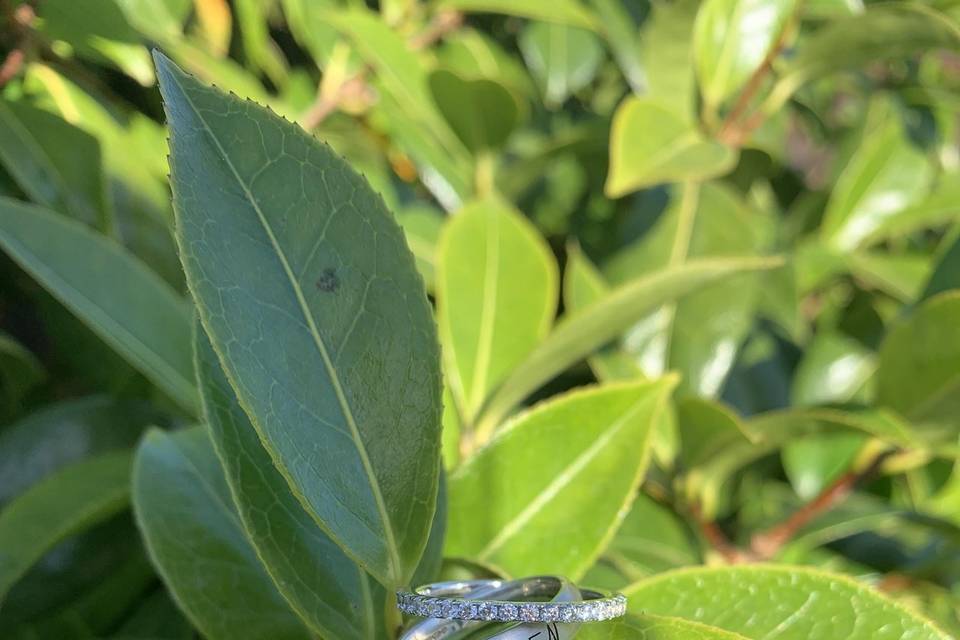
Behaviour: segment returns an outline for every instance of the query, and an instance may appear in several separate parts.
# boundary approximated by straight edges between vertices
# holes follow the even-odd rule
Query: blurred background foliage
[[[0,214],[0,265],[0,510],[26,492],[48,490],[51,499],[39,556],[0,571],[0,635],[6,638],[179,638],[193,635],[147,561],[128,509],[128,454],[148,425],[176,428],[196,419],[194,382],[163,374],[149,348],[112,320],[124,316],[173,347],[160,359],[192,365],[190,336],[156,309],[159,298],[177,319],[189,311],[172,235],[163,117],[149,50],[156,46],[201,80],[262,103],[328,142],[368,179],[400,220],[431,295],[441,286],[436,269],[469,268],[471,228],[465,226],[438,248],[440,234],[468,202],[485,201],[509,229],[504,274],[523,295],[497,319],[518,333],[484,384],[460,379],[447,403],[445,463],[452,470],[490,431],[479,411],[495,387],[527,355],[554,317],[549,298],[561,290],[560,314],[573,313],[632,280],[697,259],[779,255],[777,268],[738,276],[664,306],[550,382],[534,399],[590,382],[647,378],[678,371],[673,428],[663,429],[642,491],[616,536],[587,574],[589,582],[618,588],[668,568],[705,563],[773,560],[826,567],[864,578],[960,634],[960,190],[960,2],[870,2],[858,0],[435,0],[47,0],[0,0],[0,196],[45,206],[93,231],[74,241],[56,218],[26,229]],[[65,519],[71,498],[72,476],[102,483],[90,508]],[[64,288],[58,273],[88,268],[91,291]],[[0,511],[0,550],[11,554],[24,530],[11,532]],[[547,325],[527,311],[546,295]],[[537,260],[559,261],[561,281]],[[161,277],[144,290],[138,269]]]

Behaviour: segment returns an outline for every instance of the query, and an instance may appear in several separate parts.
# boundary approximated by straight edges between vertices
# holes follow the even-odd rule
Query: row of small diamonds
[[[600,621],[616,618],[624,615],[626,608],[626,598],[620,595],[609,598],[576,603],[522,603],[473,601],[468,599],[446,598],[437,598],[402,592],[398,594],[398,608],[403,612],[414,616],[449,619],[490,621],[557,622],[570,623]]]

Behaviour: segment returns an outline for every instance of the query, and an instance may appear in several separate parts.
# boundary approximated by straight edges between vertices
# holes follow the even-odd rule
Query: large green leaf
[[[514,371],[491,397],[485,408],[480,430],[483,434],[492,431],[516,405],[547,381],[623,333],[640,319],[663,304],[680,298],[699,289],[737,274],[777,267],[779,260],[770,258],[739,258],[735,259],[715,259],[691,261],[681,266],[660,270],[620,286],[598,301],[586,308],[568,315],[558,323],[553,331]]]
[[[626,590],[631,611],[679,617],[718,627],[754,639],[777,637],[783,640],[818,638],[848,638],[852,640],[899,640],[906,638],[929,640],[949,640],[947,636],[926,619],[885,595],[847,577],[798,567],[756,565],[743,567],[694,568],[665,573],[639,582]]]
[[[209,89],[158,55],[159,73],[171,130],[171,169],[177,212],[177,236],[188,281],[206,331],[241,402],[275,464],[320,526],[369,572],[388,585],[399,585],[410,577],[425,547],[434,512],[439,468],[441,385],[437,338],[424,288],[400,228],[365,181],[327,147],[259,106]]]
[[[585,28],[596,28],[596,18],[577,0],[558,0],[547,5],[539,0],[441,0],[440,6],[467,12],[492,13],[498,13],[551,22]]]
[[[121,402],[106,396],[92,396],[48,405],[5,427],[0,432],[0,506],[35,483],[69,465],[90,456],[116,450],[131,448],[136,442],[142,430],[153,416],[152,412],[137,404]]]
[[[952,234],[944,239],[943,248],[938,251],[937,262],[921,296],[920,300],[925,300],[948,290],[960,288],[960,227],[957,227]]]
[[[758,293],[756,275],[744,275],[715,285],[660,308],[636,324],[622,341],[622,347],[646,376],[655,377],[668,370],[676,370],[683,376],[679,390],[705,396],[718,394],[734,361],[739,346],[752,325]],[[717,184],[708,183],[703,185],[688,184],[674,190],[672,199],[666,210],[650,223],[650,227],[640,240],[613,256],[605,270],[613,284],[621,284],[662,269],[669,269],[697,259],[758,255],[763,241],[762,229],[767,223],[758,213],[745,206],[733,192]]]
[[[149,431],[138,449],[133,472],[133,501],[139,526],[154,564],[179,605],[205,637],[215,640],[243,637],[248,639],[305,640],[311,636],[280,594],[247,538],[236,511],[219,462],[204,427],[195,427],[172,435],[156,430]]]
[[[598,625],[585,625],[577,635],[577,639],[592,640],[747,640],[744,636],[718,628],[678,618],[645,614],[641,615],[628,615],[621,619]]]
[[[657,381],[625,383],[575,391],[550,400],[517,417],[486,446],[453,473],[450,480],[450,526],[446,554],[470,558],[520,576],[542,573],[556,573],[576,579],[582,576],[610,540],[632,501],[649,462],[654,430],[675,381],[668,378]]]
[[[438,319],[448,380],[463,418],[470,425],[487,397],[544,338],[550,329],[556,312],[558,281],[557,267],[550,249],[534,227],[517,211],[496,200],[472,203],[449,219],[442,233],[438,249],[437,287]]]
[[[932,167],[924,152],[914,146],[903,131],[896,114],[888,109],[878,109],[872,114],[874,122],[870,125],[861,145],[855,152],[837,180],[825,213],[820,232],[825,241],[842,250],[848,251],[856,248],[885,224],[886,220],[918,201],[927,193],[932,175]]]
[[[797,10],[799,0],[707,0],[701,7],[696,18],[693,49],[697,75],[706,110],[715,114],[720,105],[742,88],[776,46],[788,21]]]
[[[383,634],[384,591],[328,537],[320,530],[293,493],[263,447],[250,421],[239,404],[206,334],[198,327],[196,353],[199,384],[213,443],[221,462],[246,534],[279,589],[291,606],[310,627],[323,637],[375,640]]]
[[[737,157],[736,151],[718,142],[704,138],[697,128],[670,107],[651,98],[640,98],[630,96],[617,108],[612,125],[610,143],[610,166],[605,187],[606,194],[611,197],[618,197],[637,190],[662,183],[690,180],[703,180],[725,174],[734,167]]]
[[[533,22],[526,27],[519,37],[519,44],[527,65],[537,80],[546,104],[552,107],[559,106],[571,95],[589,84],[595,76],[603,57],[603,49],[599,37],[587,29],[546,22]]]
[[[195,412],[197,404],[190,351],[190,315],[188,303],[146,266],[120,246],[78,222],[44,209],[8,199],[0,199],[0,247],[93,331],[186,410]]]
[[[931,298],[916,310],[912,316],[895,326],[886,337],[881,347],[878,372],[878,401],[895,409],[916,423],[929,423],[955,434],[960,406],[960,292],[950,291]]]
[[[0,512],[0,604],[12,586],[46,552],[66,538],[121,511],[128,505],[129,493],[130,453],[125,451],[109,453],[68,466],[37,484],[8,504]]]
[[[692,47],[695,18],[700,5],[700,0],[678,0],[674,2],[663,2],[651,3],[650,14],[644,22],[640,35],[640,56],[646,73],[648,85],[647,95],[658,103],[668,108],[685,122],[694,122],[696,97]]]
[[[101,165],[100,148],[96,138],[50,113],[19,102],[0,101],[0,159],[9,174],[34,202],[64,212],[85,223],[107,229],[111,222],[110,208],[106,199],[106,187]]]

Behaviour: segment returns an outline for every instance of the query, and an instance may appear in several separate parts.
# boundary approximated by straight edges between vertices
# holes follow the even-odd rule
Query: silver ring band
[[[556,588],[559,579],[552,577],[540,577],[517,581],[515,592],[508,595],[498,595],[497,599],[467,598],[448,595],[454,587],[467,583],[436,583],[420,587],[412,591],[397,591],[397,606],[401,611],[410,615],[433,618],[495,622],[544,622],[577,623],[605,621],[623,616],[626,611],[626,599],[623,595],[581,589],[583,601],[574,603],[530,602],[517,601],[542,594],[547,583]]]
[[[553,602],[575,602],[580,600],[580,590],[563,578],[542,577],[515,581],[492,580],[476,580],[436,583],[426,586],[431,597],[454,596],[469,598],[506,599],[517,597],[552,597]],[[474,638],[473,630],[483,626],[486,640],[526,640],[545,631],[540,626],[529,623],[507,623],[435,618],[427,618],[408,628],[401,636],[401,640],[465,640]],[[562,624],[552,623],[547,631],[547,636],[559,640],[571,640],[579,628],[579,624]]]

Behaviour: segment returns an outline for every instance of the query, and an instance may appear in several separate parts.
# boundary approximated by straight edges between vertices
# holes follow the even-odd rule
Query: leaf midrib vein
[[[649,401],[644,397],[638,399],[598,438],[583,452],[579,455],[559,474],[522,510],[502,528],[499,534],[478,553],[478,558],[482,560],[487,559],[507,542],[563,489],[572,482],[577,474],[596,457],[605,445],[612,440],[635,414]]]
[[[295,280],[292,268],[260,206],[204,117],[188,94],[186,89],[181,86],[181,92],[191,109],[195,114],[244,193],[255,212],[260,223],[268,237],[293,291],[312,338],[323,361],[342,412],[348,424],[354,444],[360,458],[378,510],[384,526],[384,535],[390,557],[393,580],[399,580],[402,569],[389,515],[386,510],[382,494],[365,447],[361,439],[355,419],[348,403],[339,377],[304,297],[302,290]]]

